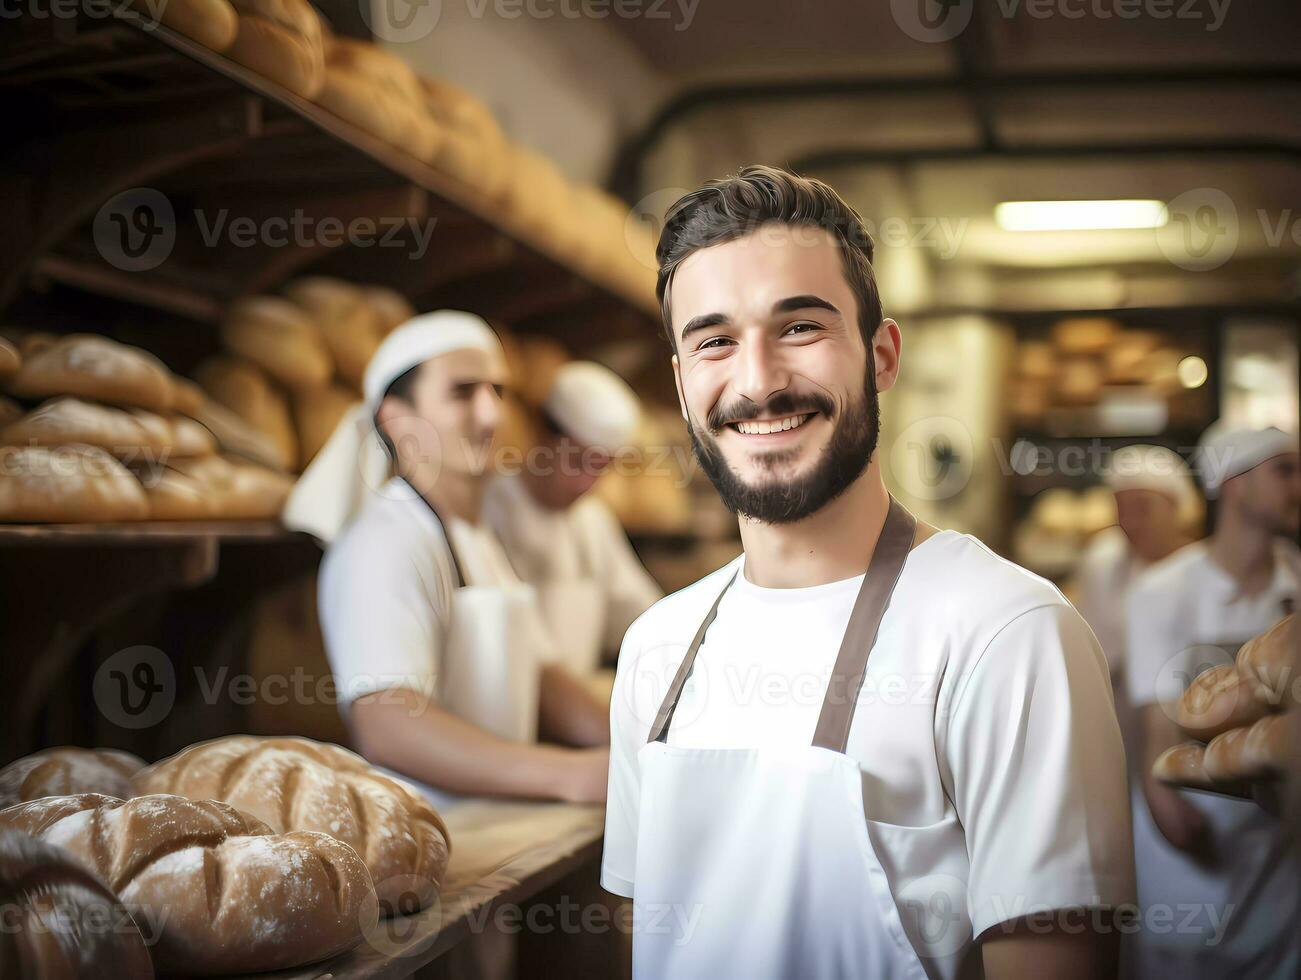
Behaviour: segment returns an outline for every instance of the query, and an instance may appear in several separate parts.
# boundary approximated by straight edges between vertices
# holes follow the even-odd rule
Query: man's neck
[[[745,556],[744,574],[752,584],[770,588],[794,588],[814,586],[854,577],[865,573],[884,523],[889,506],[889,496],[882,481],[877,464],[874,459],[856,481],[844,493],[812,515],[796,523],[781,525],[765,524],[740,516],[739,523]]]
[[[403,476],[409,484],[418,491],[442,518],[456,517],[471,524],[479,524],[483,493],[483,478],[470,475],[439,473],[436,468],[420,465],[404,468]]]
[[[1274,535],[1265,529],[1245,521],[1233,511],[1222,512],[1219,516],[1219,523],[1208,544],[1211,559],[1235,581],[1240,595],[1254,595],[1268,587],[1274,576]]]

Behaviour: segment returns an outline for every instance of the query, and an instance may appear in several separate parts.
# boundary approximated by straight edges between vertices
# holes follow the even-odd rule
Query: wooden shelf
[[[44,26],[26,18],[0,47],[0,64],[15,67],[0,79],[7,101],[31,107],[15,129],[15,143],[0,158],[0,173],[8,170],[0,200],[12,218],[7,242],[0,243],[0,309],[28,283],[38,289],[53,284],[208,323],[236,296],[274,289],[309,268],[383,283],[403,291],[419,308],[453,296],[461,306],[516,326],[571,317],[591,326],[576,329],[609,337],[610,324],[653,337],[658,310],[650,290],[634,295],[578,266],[563,245],[541,239],[466,185],[197,43],[122,6],[111,19],[83,19]],[[187,207],[225,207],[232,216],[287,213],[299,209],[319,217],[396,216],[435,221],[434,246],[421,255],[336,245],[303,247],[261,243],[245,249],[182,240],[192,231],[177,219],[177,244],[162,266],[148,272],[123,272],[97,254],[90,220],[112,196],[138,185],[158,189],[176,204],[178,219]],[[491,274],[491,289],[481,289],[484,272]]]
[[[200,522],[146,522],[43,524],[0,524],[0,547],[43,545],[117,546],[143,546],[211,540],[222,542],[290,540],[307,536],[287,529],[278,521],[213,520]]]

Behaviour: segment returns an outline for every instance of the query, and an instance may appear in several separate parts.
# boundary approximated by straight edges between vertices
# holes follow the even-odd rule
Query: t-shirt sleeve
[[[1070,908],[1115,906],[1135,901],[1130,811],[1123,749],[1105,660],[1091,631],[1071,605],[1059,603],[1040,606],[1016,616],[988,644],[954,697],[944,750],[953,785],[955,806],[966,833],[970,865],[968,895],[970,916],[976,936],[995,925],[1036,912]]]
[[[324,558],[318,584],[318,603],[325,647],[337,687],[340,705],[345,708],[359,697],[384,690],[411,689],[432,698],[436,695],[449,618],[450,591],[438,579],[437,567],[420,568],[406,550],[386,547],[383,539],[359,535],[340,540]]]
[[[641,652],[638,637],[638,624],[634,623],[625,635],[620,653],[611,703],[611,740],[604,845],[601,870],[601,884],[608,892],[631,898],[633,893],[640,798],[640,776],[638,768],[638,752],[649,733],[649,722],[644,720],[645,708],[639,709],[638,695],[645,696],[646,692],[637,690],[634,681],[638,674],[637,662]]]

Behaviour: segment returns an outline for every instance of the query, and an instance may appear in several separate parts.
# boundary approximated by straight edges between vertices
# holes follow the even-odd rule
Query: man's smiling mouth
[[[813,412],[793,415],[778,418],[762,420],[750,420],[728,423],[728,427],[744,435],[764,435],[787,431],[798,427],[804,424],[817,413]]]

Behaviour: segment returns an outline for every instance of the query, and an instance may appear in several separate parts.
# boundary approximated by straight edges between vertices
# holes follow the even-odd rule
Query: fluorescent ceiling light
[[[1019,201],[999,203],[995,209],[995,220],[1002,229],[1010,231],[1050,231],[1159,228],[1167,223],[1167,212],[1165,204],[1157,200],[1128,199],[1122,200],[1042,201]]]

